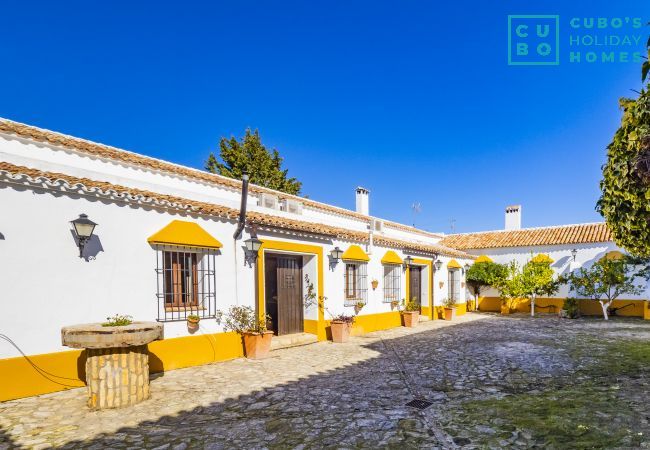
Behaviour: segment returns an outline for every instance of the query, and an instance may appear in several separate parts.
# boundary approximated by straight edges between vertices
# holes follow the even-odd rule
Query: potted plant
[[[419,324],[420,308],[420,304],[414,296],[411,301],[406,303],[404,309],[402,313],[403,318],[405,327],[415,327]]]
[[[200,317],[196,314],[192,314],[187,316],[187,323],[188,331],[193,332],[197,331],[199,328]]]
[[[224,329],[228,331],[233,331],[241,335],[243,340],[246,357],[250,359],[262,359],[268,357],[270,350],[273,332],[267,330],[267,324],[272,318],[267,315],[260,317],[251,307],[245,306],[232,306],[225,315],[222,311],[217,311],[217,323],[221,324],[222,320],[224,321]]]
[[[449,298],[445,298],[444,300],[443,298],[444,312],[444,319],[450,321],[454,319],[456,315],[456,309],[457,311],[456,305],[454,299]]]
[[[371,282],[372,289],[375,291],[378,286],[379,281],[377,279],[373,279]]]
[[[362,310],[362,309],[365,305],[366,304],[362,301],[357,301],[354,307],[356,315],[357,314]]]
[[[332,341],[335,343],[344,343],[349,341],[350,331],[355,320],[355,316],[343,314],[340,314],[333,317],[331,321],[331,327]]]
[[[390,305],[391,305],[391,309],[395,309],[399,307],[399,303],[400,304],[398,300],[391,300]]]

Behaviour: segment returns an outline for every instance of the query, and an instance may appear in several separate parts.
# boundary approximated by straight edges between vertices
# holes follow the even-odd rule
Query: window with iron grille
[[[460,270],[456,269],[448,269],[448,298],[454,300],[457,304],[460,300]]]
[[[344,301],[346,306],[353,306],[360,302],[367,303],[367,264],[363,263],[345,263],[345,297]]]
[[[384,281],[383,286],[384,296],[383,303],[389,303],[393,301],[400,301],[401,297],[401,275],[402,271],[401,266],[395,265],[384,265]]]
[[[202,318],[216,317],[215,276],[214,269],[216,250],[169,246],[157,246],[157,259],[156,267],[157,281],[158,321],[169,321],[184,320],[190,315],[196,315]]]

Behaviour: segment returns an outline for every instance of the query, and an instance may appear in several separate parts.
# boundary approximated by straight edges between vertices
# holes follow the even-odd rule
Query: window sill
[[[207,308],[200,306],[182,307],[178,307],[174,306],[172,307],[166,306],[165,309],[166,312],[182,312],[189,313],[202,311],[206,311],[208,309]]]

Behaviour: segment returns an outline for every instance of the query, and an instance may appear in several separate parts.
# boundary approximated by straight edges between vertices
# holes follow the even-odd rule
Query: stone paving
[[[0,404],[0,448],[149,448],[170,449],[203,448],[474,448],[536,447],[541,448],[645,447],[650,433],[650,401],[649,386],[650,348],[643,347],[650,336],[650,322],[619,319],[605,323],[596,319],[562,320],[549,316],[536,318],[470,313],[453,322],[427,321],[415,329],[398,328],[353,338],[347,345],[325,342],[273,352],[271,358],[260,361],[242,359],[168,372],[151,380],[151,400],[120,410],[88,411],[83,388]],[[417,397],[431,400],[434,405],[422,412],[404,405]]]

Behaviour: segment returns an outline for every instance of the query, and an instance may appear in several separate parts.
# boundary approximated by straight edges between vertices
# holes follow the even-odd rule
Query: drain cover
[[[422,410],[423,410],[433,405],[433,403],[429,401],[421,399],[414,399],[406,404],[406,406],[416,408]]]

